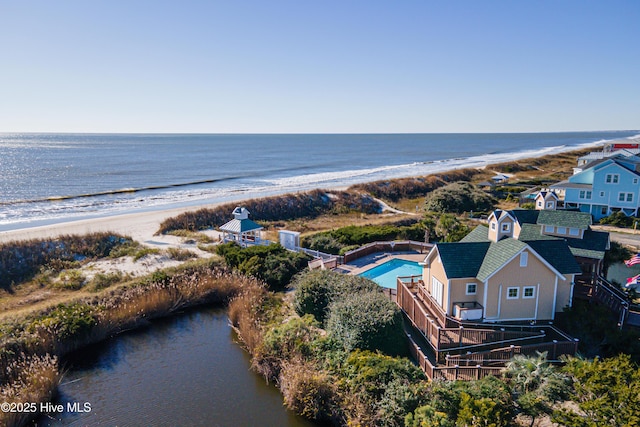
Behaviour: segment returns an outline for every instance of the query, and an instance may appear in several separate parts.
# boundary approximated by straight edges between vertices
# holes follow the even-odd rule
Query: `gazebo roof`
[[[231,220],[220,227],[220,230],[225,231],[236,234],[239,234],[251,231],[256,231],[264,228],[248,218],[246,219],[235,219]]]

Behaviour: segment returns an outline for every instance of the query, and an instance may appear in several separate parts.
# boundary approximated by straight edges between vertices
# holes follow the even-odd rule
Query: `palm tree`
[[[553,403],[563,398],[569,392],[569,379],[555,368],[547,359],[547,352],[536,352],[536,356],[516,355],[505,367],[504,375],[509,378],[512,385],[512,393],[522,413],[532,418],[530,426],[533,426],[537,417],[543,414],[551,414],[551,407]]]

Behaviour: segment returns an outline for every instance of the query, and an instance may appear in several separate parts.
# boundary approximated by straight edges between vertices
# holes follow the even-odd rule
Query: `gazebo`
[[[223,241],[226,242],[233,241],[244,247],[251,245],[260,244],[260,231],[264,228],[248,218],[250,213],[245,207],[236,207],[232,213],[235,218],[220,227],[220,229],[223,233]]]

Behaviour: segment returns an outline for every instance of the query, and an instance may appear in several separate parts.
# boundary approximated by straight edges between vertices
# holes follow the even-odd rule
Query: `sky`
[[[347,133],[533,132],[640,129],[640,0],[493,1],[371,0],[166,1],[160,0],[60,1],[0,0],[0,132]]]

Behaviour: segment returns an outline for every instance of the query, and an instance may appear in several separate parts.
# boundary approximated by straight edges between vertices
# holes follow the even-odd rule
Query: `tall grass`
[[[374,213],[380,211],[380,205],[369,196],[357,192],[313,190],[306,192],[248,200],[241,203],[251,212],[253,219],[268,221],[284,220],[300,218],[313,217],[332,212],[341,213],[352,211],[368,213]],[[219,226],[232,219],[231,214],[237,203],[228,203],[212,209],[202,209],[182,214],[165,220],[161,225],[158,233],[172,233],[178,230],[196,231]]]
[[[227,303],[241,293],[257,296],[252,300],[254,312],[264,315],[270,306],[269,297],[259,281],[228,270],[218,261],[203,260],[188,263],[180,267],[157,272],[149,276],[89,298],[79,298],[72,302],[52,307],[11,323],[0,326],[0,397],[21,399],[25,402],[41,402],[50,399],[58,383],[57,358],[92,343],[147,322],[151,319],[168,315],[178,310],[206,303]],[[29,419],[4,413],[0,425],[19,426]]]
[[[44,268],[56,271],[60,271],[74,265],[79,260],[106,257],[120,246],[130,244],[130,238],[112,233],[92,233],[85,235],[71,235],[61,236],[53,240],[43,239],[37,239],[11,242],[0,244],[0,287],[10,291],[14,285],[26,281],[33,277]]]

